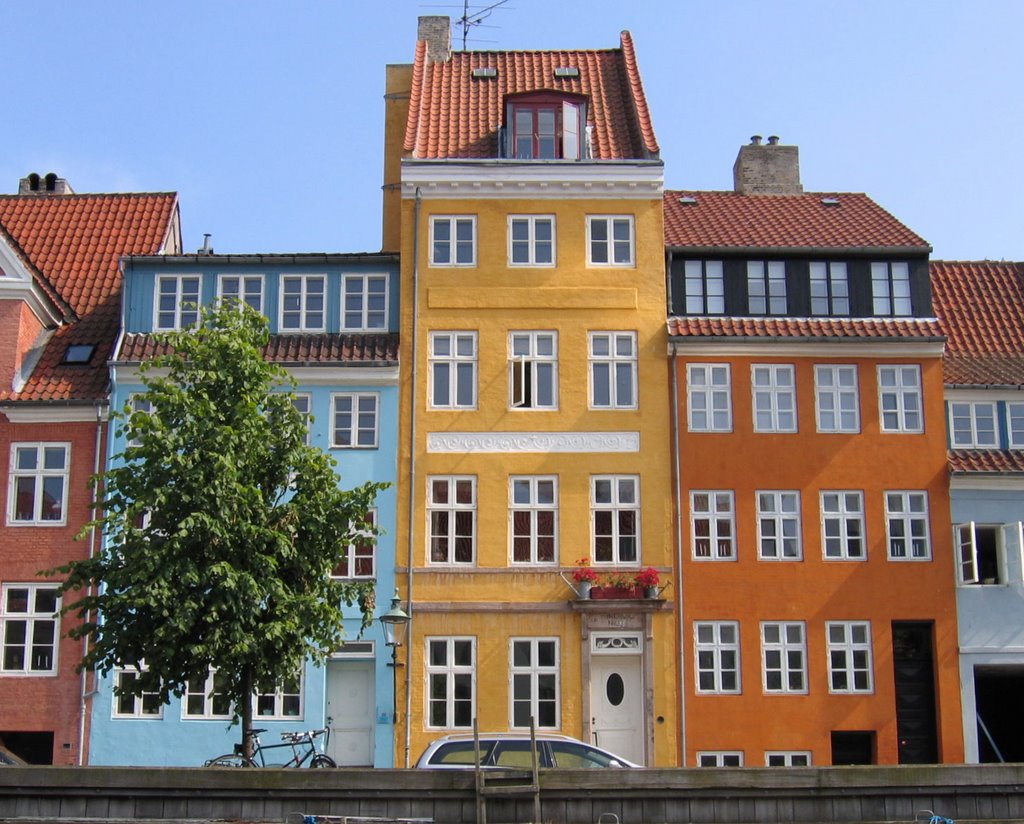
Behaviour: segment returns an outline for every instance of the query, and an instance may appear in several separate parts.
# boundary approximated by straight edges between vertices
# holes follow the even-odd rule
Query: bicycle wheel
[[[317,754],[312,759],[310,763],[310,768],[336,768],[337,766],[336,762],[331,758],[324,754]]]
[[[204,766],[213,767],[230,767],[234,768],[241,767],[255,767],[256,765],[253,761],[237,754],[225,754],[210,760],[206,762]]]

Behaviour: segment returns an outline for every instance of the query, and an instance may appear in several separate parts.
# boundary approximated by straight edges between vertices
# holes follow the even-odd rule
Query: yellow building
[[[421,17],[414,65],[388,67],[385,166],[384,249],[401,251],[402,365],[399,470],[398,578],[412,621],[399,672],[395,765],[413,763],[428,742],[449,732],[470,731],[475,717],[484,731],[528,729],[532,716],[538,728],[588,740],[638,763],[669,765],[677,762],[677,635],[671,601],[674,550],[662,202],[663,172],[629,33],[622,33],[620,47],[606,50],[451,52],[448,17]],[[661,576],[656,598],[583,599],[573,575],[582,560],[604,580],[616,573],[628,583],[642,570],[652,566]]]

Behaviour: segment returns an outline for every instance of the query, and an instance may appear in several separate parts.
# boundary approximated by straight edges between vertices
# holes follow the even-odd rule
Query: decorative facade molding
[[[427,451],[431,453],[532,453],[536,452],[555,453],[625,453],[638,452],[640,448],[640,432],[435,432],[427,434]]]

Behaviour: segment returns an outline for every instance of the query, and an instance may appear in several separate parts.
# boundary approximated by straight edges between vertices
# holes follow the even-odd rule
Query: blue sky
[[[431,4],[414,0],[178,0],[169,4],[143,0],[8,0],[3,9],[5,84],[3,126],[0,130],[0,193],[16,191],[18,179],[33,171],[65,176],[77,191],[178,191],[187,250],[196,249],[207,231],[217,252],[375,251],[380,246],[384,66],[411,61],[419,14],[463,14],[459,0]],[[1024,22],[1024,3],[1013,0],[846,0],[511,0],[470,33],[470,49],[617,47],[620,29],[632,32],[670,188],[729,189],[735,152],[754,134],[778,134],[783,143],[799,145],[802,181],[808,191],[864,191],[932,244],[936,259],[1024,259],[1024,168],[1018,147],[1024,138],[1024,91],[1018,53]]]

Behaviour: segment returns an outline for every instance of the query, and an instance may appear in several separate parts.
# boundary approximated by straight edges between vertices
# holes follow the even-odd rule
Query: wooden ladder
[[[474,719],[473,726],[474,740],[477,824],[487,824],[487,801],[488,797],[512,798],[525,795],[532,795],[533,805],[533,824],[541,824],[541,812],[539,778],[539,760],[534,719],[530,718],[530,742],[531,766],[529,770],[512,768],[484,767],[481,763],[478,720]]]

